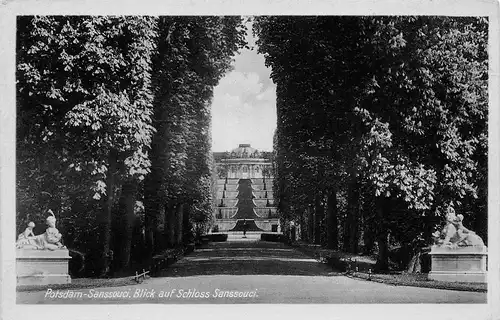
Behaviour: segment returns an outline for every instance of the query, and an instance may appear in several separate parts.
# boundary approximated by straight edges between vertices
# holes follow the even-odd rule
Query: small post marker
[[[141,274],[137,274],[139,273],[136,271],[136,275],[132,278],[138,283],[139,283],[146,279],[146,277],[149,272],[144,269],[143,269]]]
[[[372,272],[371,267],[368,271],[368,280],[372,281],[371,280],[371,274]]]

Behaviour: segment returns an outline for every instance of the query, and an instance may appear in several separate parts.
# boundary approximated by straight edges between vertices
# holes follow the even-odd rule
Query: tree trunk
[[[144,197],[145,215],[145,255],[150,265],[152,262],[152,257],[160,249],[163,236],[163,232],[159,228],[163,219],[163,213],[162,209],[163,207],[159,191],[161,187],[161,183],[160,174],[157,169],[153,165],[151,173],[147,177],[145,183],[145,193]]]
[[[194,241],[194,237],[192,235],[192,227],[190,223],[190,206],[185,204],[184,208],[184,212],[182,218],[182,224],[183,224],[182,228],[183,232],[182,233],[183,239],[183,243],[186,244],[192,243]]]
[[[176,209],[176,205],[168,205],[165,209],[165,224],[164,233],[167,247],[170,248],[174,247],[176,238],[175,237],[175,229],[176,223],[175,219],[176,213],[175,214]]]
[[[120,226],[119,245],[117,248],[117,253],[116,257],[117,267],[126,269],[130,266],[132,235],[134,227],[135,217],[135,211],[134,213],[137,188],[137,184],[131,181],[123,185],[119,203],[118,217],[120,221],[119,226]]]
[[[483,239],[485,245],[488,245],[488,218],[487,201],[488,197],[487,192],[487,184],[486,188],[483,186],[479,187],[478,194],[478,199],[472,200],[474,216],[474,224],[471,226],[475,229],[472,230]]]
[[[301,240],[306,241],[308,240],[308,236],[307,232],[308,230],[306,227],[306,220],[303,214],[302,216],[301,214],[300,219],[300,236]]]
[[[363,253],[366,255],[371,254],[373,250],[374,244],[374,238],[373,231],[369,229],[371,227],[369,226],[364,226],[365,228],[363,232],[363,244],[364,242]]]
[[[376,209],[374,212],[374,202],[367,199],[363,202],[361,212],[360,214],[362,222],[361,221],[362,229],[362,234],[361,236],[363,240],[363,246],[362,251],[364,255],[370,255],[373,251],[375,243],[375,232],[376,228],[374,225],[376,219],[374,219],[373,215],[376,215]]]
[[[413,256],[408,265],[407,272],[410,273],[420,273],[421,271],[421,266],[420,261],[421,253],[422,252],[418,251]]]
[[[154,240],[154,227],[156,224],[156,213],[158,209],[156,203],[150,203],[146,197],[145,202],[145,216],[144,227],[145,233],[144,237],[145,243],[145,257],[148,261],[152,261],[153,254],[155,245]]]
[[[348,231],[352,228],[350,226],[351,222],[351,218],[350,216],[351,212],[348,210],[347,210],[345,219],[343,224],[342,237],[342,250],[346,252],[349,252],[350,245],[351,239],[350,240],[351,233]]]
[[[183,236],[183,220],[184,204],[178,204],[176,209],[176,213],[175,220],[176,218],[175,237],[175,244],[177,245],[182,244]]]
[[[376,265],[376,269],[379,271],[388,271],[389,269],[388,256],[388,235],[387,231],[383,232],[382,230],[377,237],[378,249],[379,250]]]
[[[355,177],[353,177],[351,182],[348,188],[348,210],[346,222],[346,225],[344,229],[344,250],[354,254],[358,253],[359,231],[359,201],[360,203],[359,194],[359,186]]]
[[[116,150],[111,149],[108,156],[108,170],[106,180],[106,195],[102,214],[100,224],[102,244],[101,261],[102,261],[100,273],[101,276],[105,276],[109,274],[111,261],[113,256],[110,246],[111,242],[111,234],[112,212],[114,201],[115,178],[117,169],[117,159],[118,155]]]
[[[331,189],[328,195],[327,204],[327,248],[332,249],[338,249],[338,219],[336,191],[335,189]]]
[[[308,222],[307,220],[308,226],[308,241],[309,243],[313,243],[314,241],[314,209],[313,211],[311,207],[308,207],[307,211],[308,213]]]
[[[379,199],[377,202],[377,214],[378,224],[377,233],[378,255],[376,265],[376,269],[379,271],[389,271],[389,259],[388,236],[388,230],[385,222],[387,218],[388,211],[387,200],[385,199]]]
[[[154,254],[157,254],[163,251],[166,247],[165,229],[166,227],[166,217],[165,217],[167,209],[163,203],[159,201],[158,208],[158,213],[155,219],[155,223],[153,232],[154,242]]]
[[[322,230],[324,214],[324,208],[322,204],[322,193],[318,192],[315,198],[315,232],[314,243],[317,244],[321,244],[322,242]]]

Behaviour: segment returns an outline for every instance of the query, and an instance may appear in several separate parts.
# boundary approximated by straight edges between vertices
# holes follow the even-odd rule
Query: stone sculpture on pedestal
[[[60,241],[62,237],[58,230],[55,226],[56,222],[56,218],[51,210],[49,210],[50,215],[46,220],[48,228],[46,229],[45,233],[37,236],[34,235],[32,231],[35,225],[33,222],[30,222],[27,229],[22,233],[18,236],[18,240],[16,243],[16,248],[21,249],[50,250],[63,249],[65,248]]]
[[[483,240],[474,232],[464,227],[463,222],[463,215],[456,215],[453,208],[449,206],[446,217],[446,224],[441,231],[437,231],[433,234],[435,242],[431,249],[431,271],[429,274],[429,279],[434,280],[457,282],[486,282],[486,270],[487,248],[484,244]]]
[[[52,211],[48,210],[50,214],[46,221],[48,227],[44,233],[39,235],[34,236],[33,229],[35,224],[31,221],[24,232],[19,235],[16,243],[17,253],[16,261],[17,267],[17,281],[19,285],[46,284],[59,284],[70,283],[71,279],[68,273],[69,251],[62,245],[61,240],[62,236],[56,227],[56,218]]]

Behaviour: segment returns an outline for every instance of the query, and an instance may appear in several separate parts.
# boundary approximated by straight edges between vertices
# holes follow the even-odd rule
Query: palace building
[[[214,210],[216,229],[221,232],[228,231],[241,231],[245,228],[249,231],[256,231],[277,232],[279,224],[274,201],[272,188],[273,182],[271,152],[261,152],[247,144],[240,144],[239,147],[227,152],[214,152],[218,177],[217,182],[217,204]]]

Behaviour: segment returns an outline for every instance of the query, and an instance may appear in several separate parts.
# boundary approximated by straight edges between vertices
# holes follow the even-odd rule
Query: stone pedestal
[[[17,285],[36,285],[59,284],[67,284],[72,282],[68,272],[69,268],[69,260],[70,258],[68,249],[61,249],[53,251],[46,250],[17,249],[16,256]]]
[[[427,277],[431,280],[454,282],[478,282],[487,283],[487,248],[484,246],[473,246],[454,248],[443,247],[437,246],[433,246],[430,253],[431,257],[431,271]]]

